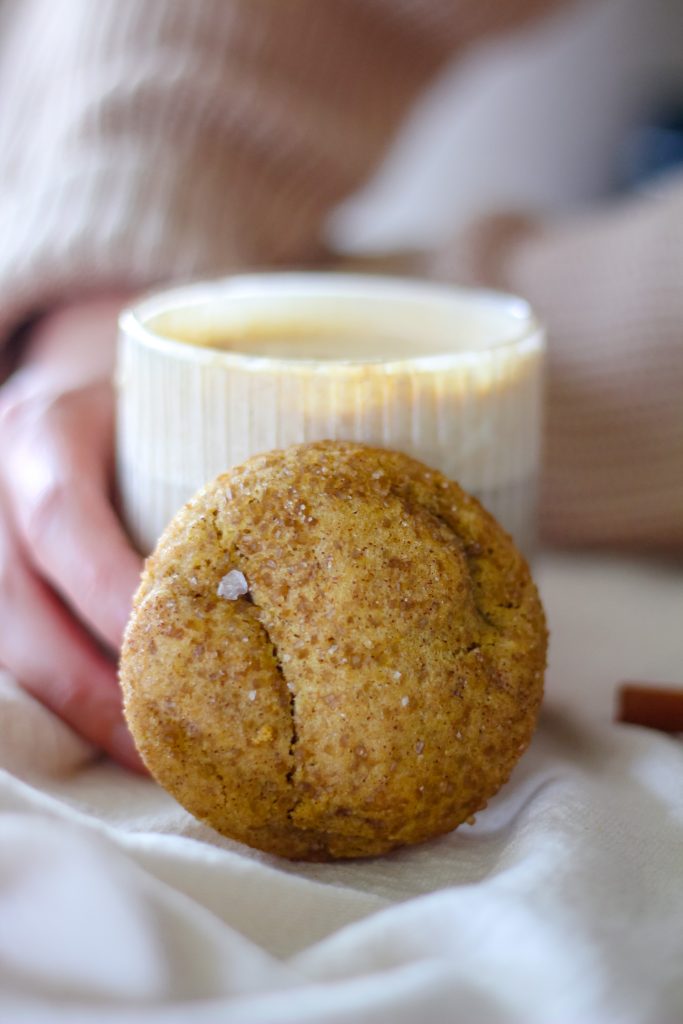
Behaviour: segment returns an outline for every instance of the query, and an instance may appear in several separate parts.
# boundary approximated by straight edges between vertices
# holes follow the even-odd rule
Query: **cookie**
[[[174,516],[146,565],[124,641],[120,673],[129,728],[152,775],[192,813],[222,833],[251,846],[289,858],[319,860],[376,855],[447,832],[472,817],[503,784],[532,737],[542,693],[547,637],[543,610],[528,567],[507,534],[473,497],[438,472],[400,453],[344,442],[319,442],[256,456],[208,485]]]

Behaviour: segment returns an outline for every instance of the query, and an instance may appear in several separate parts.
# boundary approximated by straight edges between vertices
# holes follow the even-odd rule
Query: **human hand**
[[[124,765],[141,771],[142,765],[124,722],[115,662],[142,562],[130,545],[111,503],[113,464],[114,397],[111,380],[117,317],[122,295],[70,305],[44,318],[33,333],[21,368],[0,390],[0,660],[27,690],[85,737]]]

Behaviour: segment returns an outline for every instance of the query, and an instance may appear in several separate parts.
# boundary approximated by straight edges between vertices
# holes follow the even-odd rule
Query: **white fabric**
[[[133,777],[108,763],[91,763],[88,748],[4,676],[0,694],[0,919],[0,1020],[80,1024],[143,1022],[336,1024],[340,1022],[440,1022],[546,1024],[656,1024],[683,1019],[683,747],[678,739],[611,723],[611,698],[617,679],[638,676],[673,682],[682,662],[683,574],[680,566],[595,556],[545,555],[538,571],[553,634],[547,703],[537,737],[507,786],[475,823],[432,843],[373,861],[331,865],[295,865],[247,850],[194,821],[150,781]]]

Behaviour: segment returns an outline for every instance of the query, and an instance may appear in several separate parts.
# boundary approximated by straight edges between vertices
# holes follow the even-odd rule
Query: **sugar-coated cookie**
[[[146,566],[123,644],[121,677],[128,723],[149,770],[191,813],[242,843],[290,858],[318,860],[375,855],[448,832],[480,810],[505,781],[532,737],[542,693],[547,637],[543,609],[526,563],[497,522],[454,482],[405,455],[347,442],[320,442],[259,455],[216,479],[180,510],[165,531]]]

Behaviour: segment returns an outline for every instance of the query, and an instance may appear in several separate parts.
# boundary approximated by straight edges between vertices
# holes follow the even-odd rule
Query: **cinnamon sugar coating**
[[[524,559],[492,517],[455,483],[403,454],[345,442],[319,442],[255,457],[209,484],[174,517],[146,566],[124,641],[120,671],[128,723],[150,772],[194,815],[243,843],[290,858],[318,860],[375,855],[449,831],[478,812],[503,784],[531,739],[542,694],[547,636],[542,606]],[[221,581],[232,571],[243,574],[249,591],[228,600],[219,593]]]

